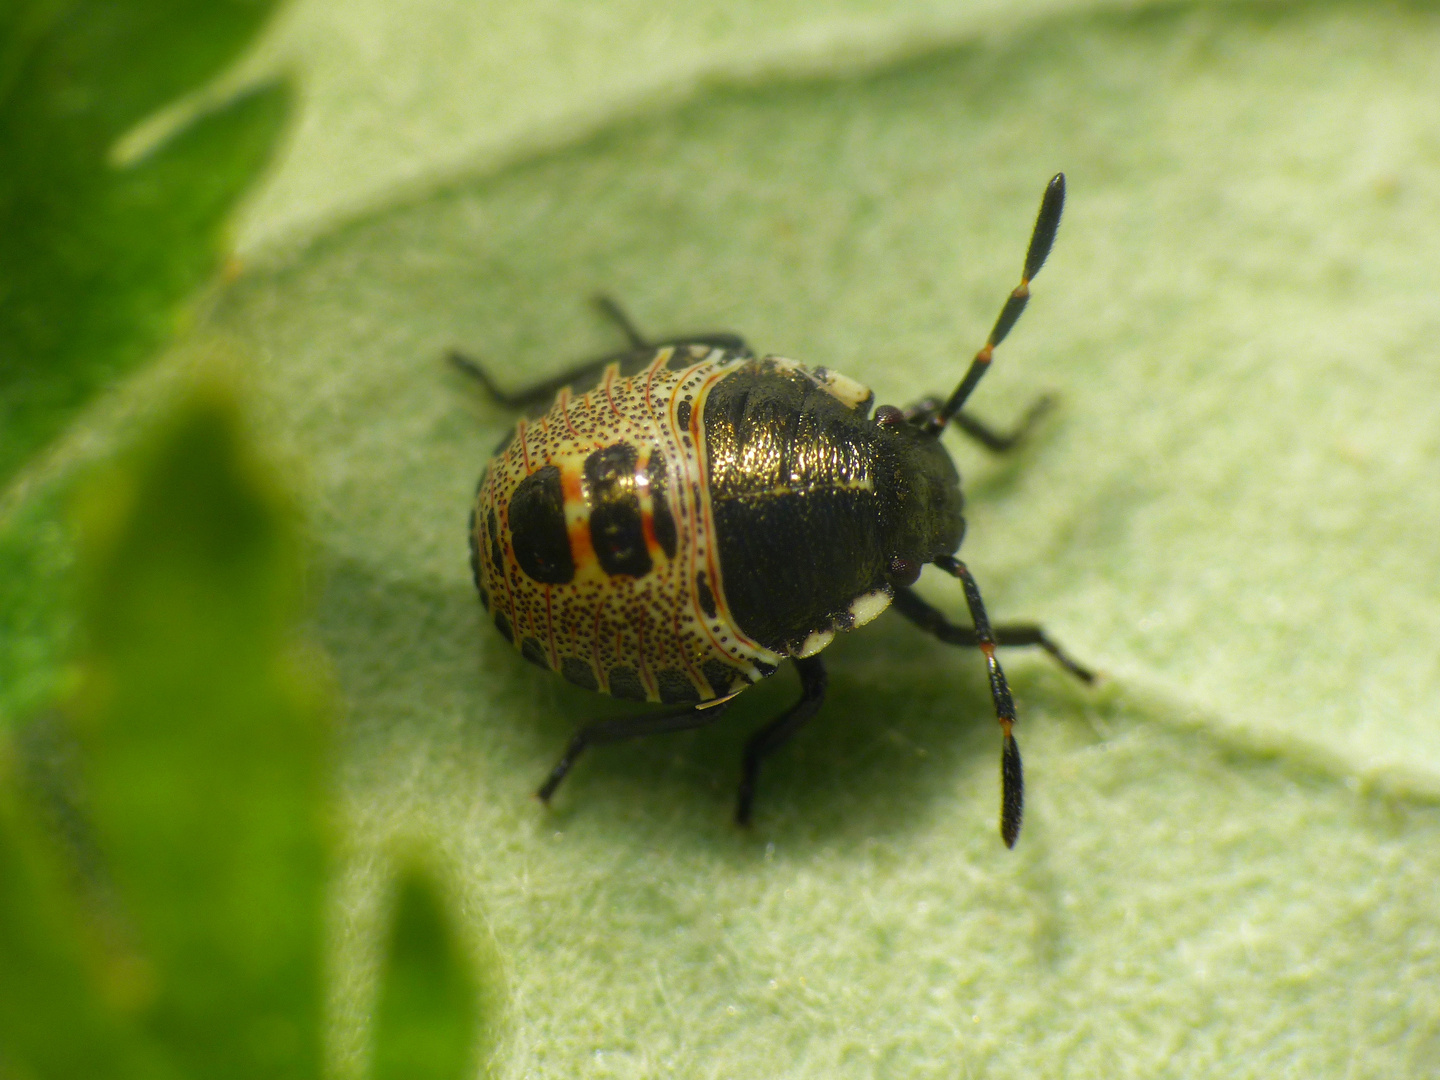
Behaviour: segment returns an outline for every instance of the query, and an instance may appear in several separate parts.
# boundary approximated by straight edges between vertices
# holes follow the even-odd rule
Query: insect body
[[[1013,847],[1021,823],[1023,784],[1010,692],[994,646],[1038,644],[1079,677],[1091,679],[1035,626],[990,626],[974,577],[954,555],[965,532],[960,478],[939,437],[950,421],[996,450],[1013,444],[1038,410],[1011,436],[998,435],[960,409],[1026,304],[1028,285],[1048,255],[1063,207],[1064,177],[1057,175],[1046,190],[1021,279],[965,377],[947,401],[928,399],[907,410],[874,405],[870,390],[843,375],[774,356],[758,357],[734,334],[703,334],[651,344],[610,301],[601,303],[631,339],[628,351],[591,362],[518,396],[501,394],[473,361],[453,358],[506,403],[552,401],[547,409],[519,423],[488,464],[477,491],[469,534],[476,586],[498,629],[528,659],[587,689],[667,706],[656,712],[595,722],[580,730],[538,794],[547,800],[585,747],[714,721],[739,692],[791,660],[804,688],[800,702],[754,734],[745,750],[736,819],[748,822],[760,763],[817,712],[827,682],[821,652],[837,633],[865,624],[890,606],[945,641],[982,649],[1003,734],[1001,836]],[[973,627],[954,626],[910,588],[927,562],[957,577],[963,585]]]

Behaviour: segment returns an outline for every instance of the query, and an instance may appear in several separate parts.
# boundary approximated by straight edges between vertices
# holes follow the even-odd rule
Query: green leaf
[[[374,1022],[375,1052],[372,1074],[377,1080],[466,1080],[476,1072],[473,1061],[477,1044],[477,989],[471,964],[461,948],[442,893],[430,874],[412,864],[399,877]]]
[[[830,20],[776,22],[765,65],[739,90],[698,77],[740,70],[731,22],[675,42],[625,5],[587,61],[617,81],[564,83],[559,60],[598,38],[567,4],[498,27],[493,7],[448,7],[434,19],[317,3],[298,9],[279,50],[341,25],[309,69],[317,109],[298,122],[284,200],[268,191],[247,228],[270,245],[166,370],[222,347],[251,350],[268,439],[308,484],[307,508],[326,582],[315,619],[348,702],[342,769],[351,855],[340,900],[335,1046],[357,1076],[380,939],[384,855],[393,836],[427,832],[457,861],[473,937],[496,942],[509,996],[495,1069],[504,1075],[955,1076],[1429,1075],[1440,1052],[1440,957],[1432,911],[1440,861],[1439,595],[1435,240],[1439,23],[1431,6],[1194,4],[1018,15],[1010,32],[845,52]],[[512,388],[618,344],[584,302],[606,289],[653,332],[732,326],[761,347],[847,372],[895,403],[951,387],[1013,284],[1041,186],[1060,167],[1070,176],[1068,217],[1029,308],[973,402],[1001,424],[1049,390],[1062,404],[1018,458],[997,461],[952,440],[971,502],[966,554],[996,619],[1036,619],[1109,682],[1086,692],[1038,658],[1007,653],[1031,787],[1026,829],[1013,855],[995,837],[998,744],[980,665],[890,616],[830,647],[831,696],[815,722],[765,768],[751,835],[728,824],[740,746],[796,694],[788,673],[749,693],[715,729],[588,754],[546,811],[529,798],[578,722],[622,710],[528,667],[484,622],[467,575],[463,524],[476,475],[512,419],[444,368],[443,350],[462,345]],[[326,182],[370,208],[362,220],[327,226]],[[828,57],[836,77],[783,78],[786,58]],[[76,460],[114,424],[95,415],[66,444]],[[358,174],[400,142],[399,164],[371,189]],[[962,599],[942,580],[924,590],[958,618]],[[506,112],[512,128],[484,128],[464,110]],[[667,43],[680,59],[641,85]]]
[[[250,450],[234,403],[218,385],[196,392],[165,423],[134,462],[94,480],[85,510],[89,539],[86,623],[90,638],[75,718],[84,752],[84,778],[100,849],[148,967],[151,989],[134,1004],[138,1024],[172,1051],[191,1075],[213,1077],[312,1077],[318,1072],[322,885],[325,868],[326,736],[310,657],[296,650],[292,628],[297,612],[299,562],[291,510]]]
[[[29,821],[19,799],[12,761],[0,760],[0,1071],[7,1077],[67,1078],[93,1076],[158,1077],[175,1075],[155,1050],[129,1030],[95,987],[93,957],[87,957],[73,919],[76,914],[59,885],[63,877],[57,860]],[[8,740],[0,746],[0,757],[11,758]]]
[[[602,5],[576,5],[567,0],[532,0],[524,4],[468,0],[432,0],[403,9],[379,2],[308,0],[295,4],[241,67],[248,78],[298,71],[306,90],[293,138],[280,148],[275,173],[262,187],[237,225],[241,253],[286,248],[361,215],[379,212],[442,184],[492,172],[583,138],[623,117],[669,108],[727,82],[769,84],[806,75],[847,76],[1022,27],[1045,13],[1093,9],[1093,0],[764,0],[673,3],[660,12],[650,0],[608,0]]]
[[[65,510],[71,489],[68,482],[43,489],[8,515],[0,511],[0,633],[0,730],[51,707],[64,692],[70,678],[69,663],[73,657],[78,605],[72,536]]]
[[[205,114],[151,154],[120,166],[112,160],[118,139],[152,112],[214,73],[252,36],[273,5],[267,0],[150,0],[117,4],[82,0],[20,0],[0,20],[0,144],[6,148],[0,175],[0,483],[10,478],[28,456],[55,436],[83,403],[149,357],[173,334],[181,306],[214,271],[223,252],[222,227],[237,198],[265,164],[286,112],[286,94],[277,86],[246,93]]]

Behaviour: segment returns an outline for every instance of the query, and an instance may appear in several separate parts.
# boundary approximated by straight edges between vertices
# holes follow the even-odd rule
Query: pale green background
[[[315,0],[292,7],[238,77],[288,63],[299,76],[301,111],[277,169],[236,226],[248,270],[216,296],[176,355],[91,416],[9,503],[95,452],[169,378],[220,353],[245,373],[267,441],[314,508],[316,623],[346,702],[342,770],[350,843],[336,904],[336,1049],[347,1072],[361,1057],[385,841],[398,833],[430,836],[455,860],[471,933],[500,959],[499,1076],[591,1077],[1424,1077],[1440,1073],[1440,551],[1440,13],[1417,5],[786,4],[343,4]],[[733,325],[760,347],[845,370],[896,403],[952,384],[1014,280],[1041,187],[1057,167],[1069,173],[1072,203],[1032,307],[973,402],[1002,421],[1049,389],[1063,405],[1015,460],[997,461],[954,438],[973,508],[965,552],[997,617],[1038,619],[1109,680],[1086,691],[1041,659],[1009,652],[1033,799],[1019,849],[1008,854],[996,835],[998,745],[979,659],[927,640],[894,616],[831,647],[831,702],[764,775],[754,830],[728,823],[740,743],[796,693],[789,672],[755,692],[717,729],[592,754],[546,811],[528,798],[576,722],[617,708],[530,668],[484,623],[467,576],[463,518],[479,467],[509,419],[442,365],[443,349],[461,343],[514,385],[614,342],[583,299],[607,288],[656,331]],[[959,590],[927,578],[925,592],[958,615]]]

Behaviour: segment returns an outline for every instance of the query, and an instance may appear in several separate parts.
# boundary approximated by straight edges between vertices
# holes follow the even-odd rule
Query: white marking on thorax
[[[798,372],[817,386],[823,389],[849,408],[854,409],[873,399],[873,391],[856,380],[827,368],[814,369],[788,358],[771,355],[765,357],[763,361],[772,363],[779,370],[787,372]]]
[[[830,644],[836,635],[834,629],[828,629],[814,631],[802,642],[799,648],[793,655],[799,658],[806,658],[817,654]]]
[[[881,614],[892,603],[892,596],[888,590],[880,589],[862,595],[853,601],[849,610],[855,627],[863,626]]]

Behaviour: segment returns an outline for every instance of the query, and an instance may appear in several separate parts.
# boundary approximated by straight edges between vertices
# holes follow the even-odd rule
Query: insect
[[[628,339],[627,349],[586,363],[520,393],[504,393],[477,363],[457,353],[450,358],[506,406],[541,405],[498,446],[479,482],[470,520],[470,553],[475,584],[498,629],[526,659],[592,691],[665,706],[657,711],[591,722],[578,730],[537,794],[547,802],[587,747],[708,725],[723,715],[738,693],[791,661],[801,678],[801,699],[753,734],[745,744],[735,818],[749,823],[761,765],[815,715],[827,692],[823,651],[837,633],[865,625],[890,606],[946,643],[981,650],[1002,735],[1000,832],[1012,848],[1021,827],[1024,792],[1013,699],[995,647],[1037,645],[1082,681],[1094,679],[1034,624],[991,624],[975,578],[956,554],[966,531],[959,474],[939,437],[950,423],[995,452],[1018,443],[1048,403],[1043,398],[1011,433],[999,433],[962,409],[1028,302],[1029,286],[1051,251],[1064,204],[1065,177],[1058,173],[1046,187],[1018,285],[1006,300],[987,340],[948,399],[927,398],[906,409],[875,403],[870,390],[840,373],[774,356],[758,357],[738,334],[706,332],[651,342],[611,300],[597,301]],[[927,563],[961,582],[972,625],[955,625],[911,588]]]

